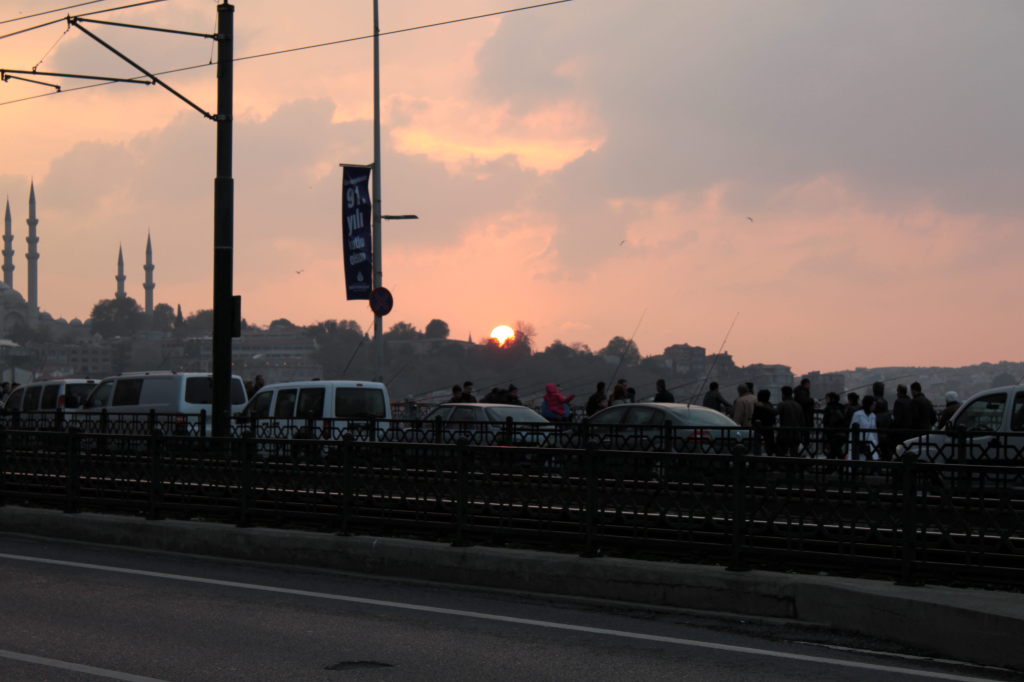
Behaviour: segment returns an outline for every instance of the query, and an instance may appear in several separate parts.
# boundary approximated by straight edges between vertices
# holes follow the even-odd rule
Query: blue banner
[[[373,282],[371,200],[368,187],[371,169],[366,167],[345,166],[343,174],[343,204],[342,217],[344,241],[343,253],[347,300],[369,299]]]

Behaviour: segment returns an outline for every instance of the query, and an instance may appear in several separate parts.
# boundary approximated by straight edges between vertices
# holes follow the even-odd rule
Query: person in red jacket
[[[541,414],[550,420],[557,421],[571,421],[572,409],[568,403],[574,398],[574,394],[567,397],[561,393],[557,384],[553,383],[546,384],[546,389],[541,408]]]

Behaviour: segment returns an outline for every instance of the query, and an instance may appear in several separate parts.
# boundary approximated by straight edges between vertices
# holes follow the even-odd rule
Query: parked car
[[[445,403],[436,407],[424,417],[422,425],[406,431],[405,438],[419,442],[442,442],[453,443],[463,438],[473,445],[525,445],[540,446],[553,445],[552,440],[558,433],[557,427],[528,406],[499,403]]]
[[[65,410],[72,411],[82,407],[85,400],[97,383],[92,379],[81,379],[63,378],[32,382],[16,388],[5,400],[3,408],[7,412],[27,412]]]
[[[728,453],[736,443],[749,443],[752,436],[751,430],[740,426],[729,417],[709,408],[681,403],[632,403],[608,406],[588,418],[582,431],[588,439],[596,440],[600,447],[608,449]]]
[[[391,420],[392,415],[389,394],[385,385],[379,382],[347,380],[312,380],[269,384],[259,389],[237,417],[236,422],[243,431],[260,438],[310,438],[338,440],[348,431],[360,439],[368,439],[370,434],[367,430],[371,422]]]
[[[212,373],[162,371],[126,373],[104,379],[95,386],[78,415],[91,427],[103,411],[110,415],[115,432],[138,433],[146,423],[142,418],[135,420],[127,419],[122,415],[147,415],[151,412],[158,414],[158,425],[167,433],[186,435],[199,435],[197,428],[200,413],[205,412],[207,416],[205,428],[207,435],[211,430],[212,393]],[[246,402],[246,392],[241,377],[232,376],[230,401],[233,414],[242,410]]]
[[[977,462],[998,464],[1014,460],[1018,463],[1024,463],[1024,386],[1016,385],[990,389],[973,395],[960,406],[950,419],[943,431],[922,435],[905,441],[896,446],[896,454],[899,458],[908,451],[917,454],[920,460],[941,463]]]

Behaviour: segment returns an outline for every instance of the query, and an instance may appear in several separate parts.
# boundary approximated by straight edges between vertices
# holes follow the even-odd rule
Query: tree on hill
[[[632,366],[636,365],[640,362],[641,358],[638,348],[634,341],[626,339],[620,336],[616,336],[611,339],[606,347],[599,352],[600,355],[611,357],[621,361],[622,365],[627,366]]]
[[[153,310],[152,323],[152,328],[154,331],[169,332],[173,330],[176,320],[175,310],[169,304],[161,303],[155,306]]]
[[[129,297],[102,300],[95,304],[88,322],[92,331],[99,334],[105,338],[122,337],[130,337],[144,327],[145,317],[143,310],[136,300]]]
[[[185,335],[192,336],[204,336],[213,334],[213,309],[203,309],[194,312],[184,319],[182,331]]]
[[[438,319],[432,319],[427,325],[424,332],[424,337],[430,339],[448,339],[450,332],[449,326],[445,321]]]
[[[423,334],[416,329],[412,324],[400,321],[395,324],[385,333],[385,337],[391,340],[410,340],[422,338]]]

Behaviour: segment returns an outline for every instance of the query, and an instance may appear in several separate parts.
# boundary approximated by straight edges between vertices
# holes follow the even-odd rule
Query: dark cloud
[[[611,133],[604,148],[564,171],[566,183],[580,183],[593,192],[656,196],[678,189],[699,190],[722,181],[776,188],[827,174],[844,176],[882,205],[894,206],[926,200],[954,211],[1015,212],[1024,207],[1020,186],[1024,140],[1015,130],[1024,110],[1024,93],[1013,85],[1023,51],[1019,37],[1024,18],[1015,2],[965,3],[950,0],[889,2],[876,0],[856,3],[781,2],[645,3],[641,6],[593,5],[567,19],[556,17],[537,30],[537,22],[507,20],[481,54],[479,81],[484,95],[526,108],[560,93],[583,96],[596,104]],[[580,78],[557,76],[558,66],[576,57],[585,65]],[[758,192],[746,197],[742,187],[733,198],[748,205],[757,201]]]

